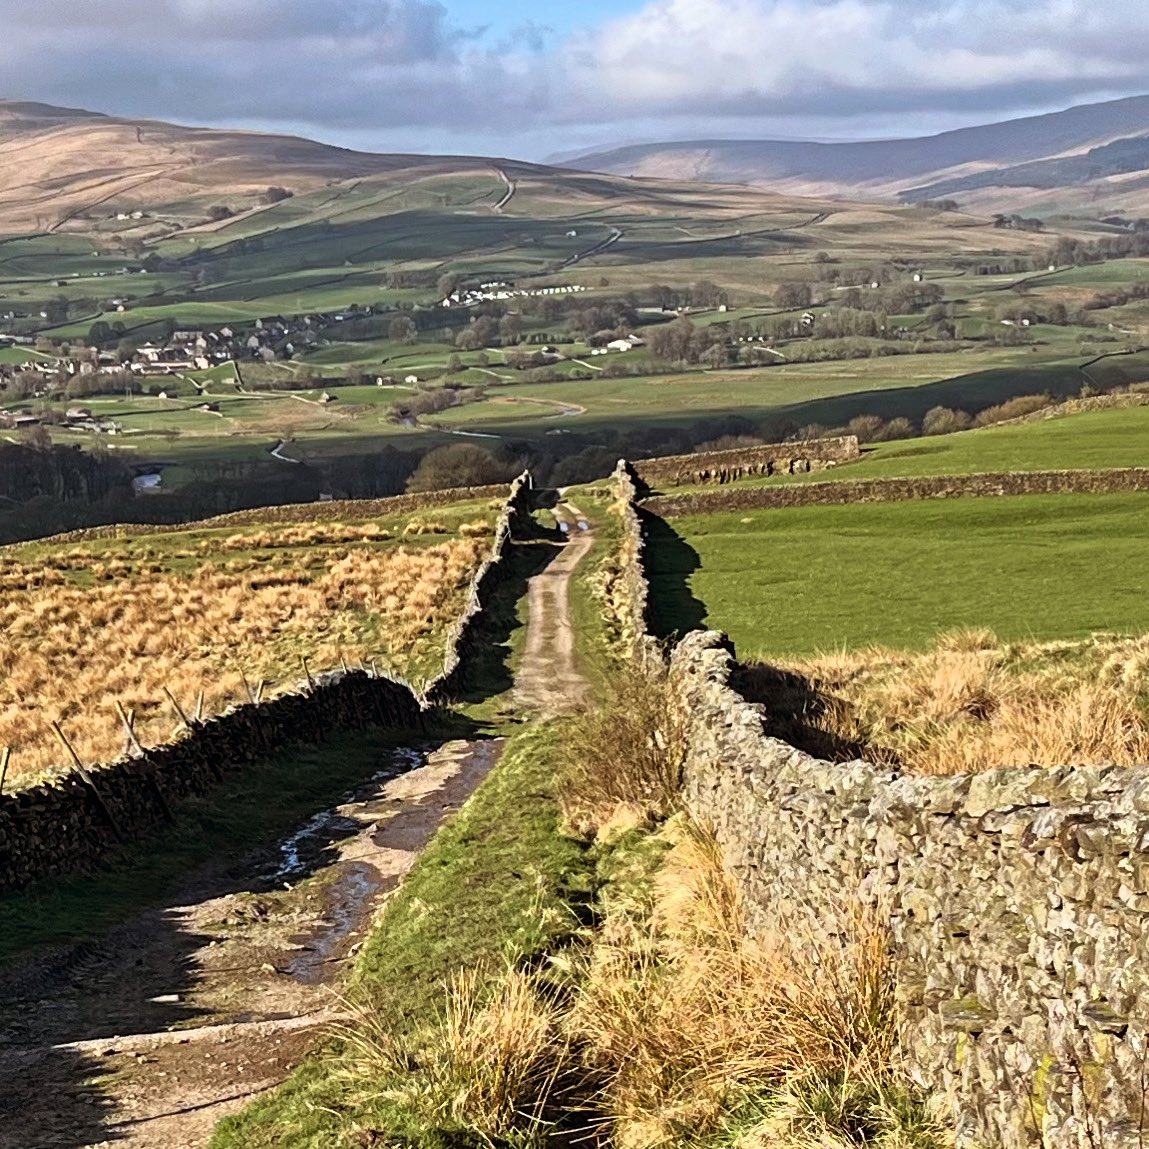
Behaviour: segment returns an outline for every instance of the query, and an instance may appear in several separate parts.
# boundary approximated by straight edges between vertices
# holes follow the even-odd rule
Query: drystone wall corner
[[[695,817],[712,824],[743,893],[752,930],[813,928],[833,920],[844,899],[860,898],[888,916],[897,963],[902,1045],[910,1073],[948,1109],[959,1147],[984,1149],[1144,1149],[1149,1117],[1149,769],[1063,767],[1001,770],[973,776],[909,777],[859,761],[841,765],[820,761],[763,734],[760,711],[730,687],[733,653],[724,637],[709,632],[688,635],[672,654],[670,674],[687,722],[684,802]]]

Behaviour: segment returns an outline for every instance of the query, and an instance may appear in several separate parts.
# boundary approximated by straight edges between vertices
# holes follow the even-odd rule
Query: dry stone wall
[[[832,921],[843,900],[858,897],[888,915],[897,961],[903,1047],[912,1075],[948,1108],[960,1146],[1013,1149],[1142,1149],[1149,1134],[1149,769],[1051,767],[939,778],[907,777],[860,762],[831,765],[763,734],[759,710],[729,687],[733,655],[720,635],[699,632],[684,639],[672,656],[671,670],[689,725],[684,801],[695,816],[712,824],[744,895],[752,929]]]
[[[733,649],[722,635],[699,631],[686,637],[670,655],[670,678],[685,720],[684,803],[696,818],[712,824],[744,897],[751,929],[833,929],[844,903],[860,898],[888,917],[897,968],[902,1046],[911,1075],[947,1112],[959,1149],[1140,1149],[1149,1144],[1149,768],[1055,766],[938,778],[907,776],[860,761],[838,764],[821,761],[764,734],[761,711],[732,688]],[[626,585],[635,587],[636,605],[647,602],[645,578],[637,571]],[[630,546],[641,548],[641,523],[629,517]]]
[[[470,654],[474,652],[479,640],[479,626],[493,590],[501,583],[515,539],[528,533],[528,523],[533,501],[533,481],[529,472],[524,472],[512,483],[511,490],[496,524],[493,543],[490,553],[473,576],[465,608],[453,627],[447,642],[443,668],[440,674],[425,687],[425,696],[429,703],[436,704],[447,701],[457,694],[466,675]]]
[[[229,513],[194,522],[150,524],[124,523],[80,529],[51,536],[6,545],[23,547],[34,541],[36,545],[107,539],[130,538],[163,533],[176,533],[196,530],[274,524],[290,525],[303,523],[338,522],[412,513],[462,502],[505,497],[508,487],[504,484],[448,489],[361,500],[336,500],[253,508]]]
[[[88,768],[86,777],[76,770],[43,784],[0,796],[0,890],[20,889],[36,881],[89,869],[120,842],[142,836],[172,817],[182,799],[206,794],[231,774],[292,745],[320,742],[337,732],[377,727],[421,733],[429,709],[450,695],[451,684],[464,672],[468,656],[475,648],[482,609],[506,567],[504,561],[523,516],[529,512],[531,481],[526,473],[513,483],[497,524],[491,552],[473,579],[465,611],[455,626],[446,649],[444,671],[420,698],[407,683],[355,669],[321,674],[272,699],[232,707],[219,716],[197,723],[166,745]]]
[[[663,517],[732,511],[916,500],[1063,493],[1116,493],[1149,491],[1149,468],[1129,468],[1098,471],[1080,470],[993,473],[841,481],[737,488],[655,496],[642,500],[641,507]]]
[[[752,477],[804,473],[824,470],[859,458],[860,450],[858,438],[853,435],[673,456],[664,456],[633,463],[634,475],[651,489],[712,484],[724,484]]]
[[[648,643],[647,634],[648,627],[647,612],[649,589],[645,574],[644,555],[645,540],[637,506],[640,488],[631,465],[621,459],[610,479],[616,503],[612,509],[620,516],[621,538],[615,570],[607,592],[607,606],[611,615],[614,629],[627,655],[636,655],[643,644]]]
[[[0,890],[21,888],[37,880],[87,870],[118,843],[141,836],[161,825],[184,798],[206,794],[227,777],[255,761],[295,744],[320,742],[335,732],[376,726],[415,731],[423,721],[419,701],[407,685],[359,670],[320,676],[310,686],[261,702],[236,706],[217,717],[195,724],[181,737],[144,754],[89,768],[87,781],[75,770],[50,782],[0,796]]]

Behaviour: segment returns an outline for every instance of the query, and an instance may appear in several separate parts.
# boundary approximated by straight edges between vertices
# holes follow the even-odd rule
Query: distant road
[[[516,193],[517,188],[517,184],[509,178],[503,169],[496,169],[497,173],[506,186],[507,190],[499,202],[493,206],[494,213],[501,213]]]

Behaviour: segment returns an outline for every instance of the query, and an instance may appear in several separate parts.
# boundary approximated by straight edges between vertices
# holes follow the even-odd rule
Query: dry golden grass
[[[713,836],[678,818],[663,832],[673,844],[655,878],[652,907],[621,904],[610,909],[592,952],[570,1024],[584,1060],[600,1084],[595,1108],[612,1144],[623,1149],[660,1149],[730,1133],[730,1140],[755,1131],[761,1145],[796,1147],[809,1132],[846,1133],[850,1130],[806,1120],[788,1102],[844,1081],[864,1100],[873,1130],[882,1132],[877,1110],[897,1083],[893,968],[886,931],[877,912],[849,906],[802,927],[773,928],[748,935],[737,886],[725,868]],[[935,1144],[918,1139],[905,1145]]]
[[[664,672],[653,666],[647,672],[631,667],[608,683],[606,696],[599,707],[570,724],[561,743],[558,791],[563,823],[574,835],[590,839],[622,813],[625,820],[648,823],[667,817],[678,805],[685,740],[685,718]]]
[[[390,1026],[366,1012],[348,1034],[336,1064],[351,1106],[390,1111],[388,1127],[419,1130],[419,1144],[543,1146],[556,1126],[573,1139],[620,1149],[678,1149],[697,1144],[798,1149],[845,1144],[897,1149],[941,1149],[941,1135],[897,1072],[892,965],[886,930],[877,913],[855,909],[820,917],[816,929],[775,929],[755,939],[747,934],[737,887],[725,870],[713,837],[678,817],[663,830],[664,861],[652,878],[622,884],[606,899],[604,920],[583,951],[553,956],[553,969],[531,972],[512,966],[494,982],[469,972],[448,986],[442,1018],[398,1040]]]
[[[88,762],[107,761],[121,753],[124,738],[114,704],[135,712],[137,732],[147,745],[170,738],[179,722],[163,691],[166,686],[190,713],[202,691],[205,715],[247,698],[243,675],[253,687],[264,679],[270,689],[302,678],[301,656],[315,672],[362,660],[415,675],[434,671],[448,626],[463,608],[467,586],[488,548],[479,537],[449,539],[430,545],[385,545],[389,533],[377,525],[331,523],[261,530],[187,543],[172,535],[173,550],[127,540],[110,547],[61,549],[42,558],[0,557],[0,746],[13,749],[10,779],[30,779],[67,759],[51,732],[50,721],[59,721],[81,757]]]
[[[919,653],[880,648],[822,656],[787,667],[805,683],[804,719],[815,739],[819,731],[848,749],[844,757],[862,747],[867,755],[919,774],[949,774],[1031,765],[1142,765],[1149,761],[1149,636],[1098,635],[1086,641],[1036,644],[1001,644],[992,632],[976,630],[941,635],[929,652]],[[770,705],[769,691],[763,691],[763,701]]]
[[[540,995],[531,976],[510,968],[492,993],[485,990],[476,971],[461,972],[450,985],[441,1024],[427,1027],[413,1036],[396,1037],[393,1026],[368,1010],[355,1008],[356,1023],[342,1032],[343,1044],[337,1072],[356,1108],[385,1106],[422,1129],[432,1129],[462,1144],[527,1145],[544,1140],[558,1084],[569,1059],[569,1049],[560,1029],[560,1009]]]

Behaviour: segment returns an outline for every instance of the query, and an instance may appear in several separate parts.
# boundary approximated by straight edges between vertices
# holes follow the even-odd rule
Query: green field
[[[660,629],[670,631],[703,624],[730,633],[741,656],[785,657],[879,644],[924,650],[940,631],[963,627],[990,627],[1004,640],[1081,638],[1097,631],[1143,632],[1149,629],[1149,599],[1145,594],[1145,571],[1149,569],[1149,540],[1144,533],[1149,495],[1062,495],[806,508],[692,516],[652,524],[650,551],[652,593]]]
[[[1017,471],[1092,470],[1149,466],[1149,406],[1084,412],[1037,421],[979,428],[970,431],[862,446],[862,458],[832,470],[740,480],[738,486],[758,486]],[[667,487],[669,493],[706,487]]]
[[[917,421],[933,406],[979,411],[1017,395],[1044,392],[1063,398],[1149,379],[1149,355],[1113,356],[1149,338],[1149,309],[1130,303],[1108,310],[1081,310],[1098,288],[1123,289],[1149,275],[1149,260],[1125,259],[1047,273],[1048,249],[1062,234],[1089,238],[1090,228],[1058,221],[1044,235],[1012,232],[953,213],[787,199],[750,189],[518,171],[510,201],[498,168],[431,171],[418,166],[338,183],[209,225],[194,197],[167,212],[183,229],[129,240],[115,221],[92,219],[89,234],[16,237],[0,244],[0,330],[40,338],[72,355],[98,321],[102,348],[166,338],[172,326],[236,329],[245,394],[228,364],[199,374],[219,412],[196,411],[190,380],[148,380],[147,390],[167,389],[170,400],[79,398],[83,405],[120,423],[116,437],[52,425],[53,442],[109,451],[134,464],[169,463],[163,486],[245,482],[239,468],[263,464],[282,439],[292,460],[358,460],[395,446],[418,455],[469,432],[535,466],[544,481],[553,462],[592,449],[633,456],[684,451],[731,433],[776,438],[805,426],[832,430],[863,414]],[[459,405],[398,423],[389,410],[412,392],[340,384],[410,376],[423,387],[451,383]],[[793,329],[807,305],[785,300],[780,289],[801,285],[819,324],[836,322],[841,302],[883,317],[863,338],[822,337]],[[711,359],[657,357],[653,345],[683,307],[700,340],[725,340]],[[462,309],[441,307],[441,277],[450,274],[472,286],[495,281],[529,293]],[[245,344],[258,316],[309,316],[267,354],[274,362],[253,362]],[[862,467],[887,475],[903,466],[948,467],[931,445],[884,449]],[[77,400],[23,384],[0,396],[4,408],[60,414]],[[621,331],[646,340],[633,351],[591,357],[591,345]],[[0,348],[0,363],[19,364],[35,354],[22,348]],[[1136,442],[1114,435],[1120,459],[1137,458]],[[462,336],[479,319],[490,319],[478,343]],[[1003,318],[1021,310],[1033,312],[1026,330]],[[853,293],[852,285],[872,282],[889,295]],[[546,292],[572,285],[584,291],[548,300]],[[355,304],[373,314],[332,320]],[[310,391],[275,392],[302,381],[315,384]],[[542,345],[558,349],[531,360]],[[325,388],[336,401],[316,402]]]

